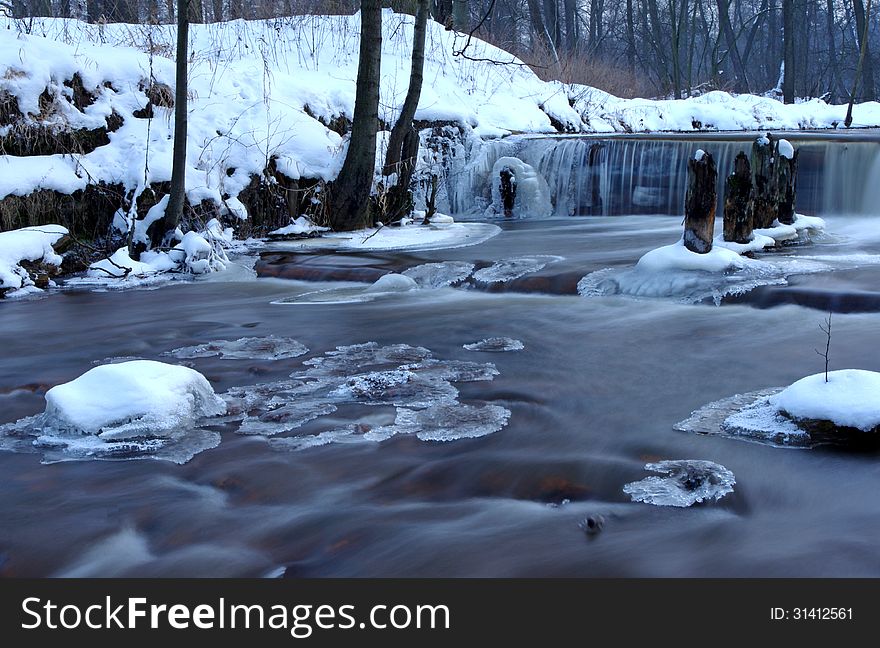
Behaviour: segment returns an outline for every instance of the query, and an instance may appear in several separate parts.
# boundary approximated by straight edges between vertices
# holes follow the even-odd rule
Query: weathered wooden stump
[[[752,190],[752,176],[749,160],[745,153],[741,152],[735,157],[733,173],[726,179],[725,188],[723,220],[723,236],[725,241],[744,244],[751,240],[753,227],[752,218],[752,213],[749,207],[749,203]]]
[[[777,216],[776,177],[774,161],[776,154],[776,144],[770,134],[760,137],[753,143],[750,162],[752,174],[752,192],[750,202],[750,210],[752,214],[752,223],[754,228],[770,228]]]
[[[688,184],[685,202],[684,243],[688,250],[702,254],[711,251],[714,232],[714,224],[716,212],[716,188],[717,172],[714,160],[709,153],[699,150],[688,162]]]
[[[776,147],[777,151],[775,164],[776,170],[777,216],[780,223],[785,224],[793,224],[795,217],[796,183],[797,175],[798,153],[787,140],[778,140]]]
[[[513,208],[516,196],[517,186],[515,175],[509,167],[505,166],[499,171],[500,181],[500,191],[503,209],[505,217],[511,217],[513,214]]]

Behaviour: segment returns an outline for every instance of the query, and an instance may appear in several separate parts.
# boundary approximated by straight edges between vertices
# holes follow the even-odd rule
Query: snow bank
[[[0,232],[0,292],[11,289],[12,291],[34,285],[28,274],[20,265],[21,261],[41,262],[54,266],[60,266],[62,259],[54,250],[52,246],[69,233],[67,229],[59,225],[43,225],[4,232]]]
[[[123,438],[148,434],[158,435],[191,425],[198,417],[225,414],[225,403],[215,395],[211,385],[204,376],[190,368],[146,360],[138,360],[95,367],[73,381],[52,388],[46,394],[45,422],[48,427],[81,434],[97,434],[104,438]]]
[[[327,232],[330,228],[315,225],[312,221],[302,216],[295,219],[287,226],[269,232],[269,237],[290,237],[314,235],[323,232]]]
[[[828,383],[824,373],[806,377],[796,382],[771,399],[771,403],[780,411],[796,419],[828,420],[838,426],[855,428],[867,432],[880,426],[880,372],[850,369],[828,372]]]

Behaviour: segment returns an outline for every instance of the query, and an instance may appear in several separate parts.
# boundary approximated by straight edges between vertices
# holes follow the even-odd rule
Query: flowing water
[[[829,217],[830,236],[795,254],[850,259],[849,269],[790,277],[788,286],[767,286],[723,303],[682,304],[675,300],[561,295],[591,271],[631,266],[645,251],[678,239],[681,218],[660,215],[503,221],[501,234],[475,247],[429,251],[316,256],[356,267],[381,264],[398,272],[426,263],[454,262],[443,269],[486,268],[492,261],[533,258],[530,284],[519,280],[453,288],[411,272],[431,287],[346,303],[296,303],[296,296],[341,284],[267,278],[234,282],[197,282],[123,292],[66,291],[41,299],[0,304],[0,425],[42,412],[45,389],[80,375],[104,358],[136,357],[186,363],[206,375],[218,393],[250,385],[282,384],[293,375],[343,375],[347,368],[325,353],[338,346],[371,342],[426,348],[446,377],[491,362],[498,374],[431,385],[444,394],[454,385],[459,403],[499,414],[480,437],[441,442],[405,433],[374,441],[335,436],[333,442],[302,450],[276,439],[321,435],[362,420],[361,433],[394,423],[394,402],[338,397],[295,431],[272,437],[236,434],[233,421],[217,426],[223,442],[182,465],[161,461],[72,461],[41,465],[41,454],[0,453],[0,574],[8,576],[76,575],[505,576],[879,576],[880,468],[877,455],[781,448],[674,431],[672,426],[706,403],[741,393],[784,385],[821,370],[822,322],[828,307],[835,309],[831,367],[880,370],[879,229],[871,217]],[[702,459],[722,465],[736,477],[732,493],[685,509],[634,502],[623,487],[646,478],[645,463]],[[298,340],[275,360],[259,345],[212,346],[165,355],[172,350],[255,336]],[[585,518],[605,519],[600,532],[585,533]],[[426,351],[406,350],[404,362],[426,362]],[[510,340],[463,348],[494,337]],[[349,390],[373,388],[361,378]],[[394,374],[370,375],[392,385]]]

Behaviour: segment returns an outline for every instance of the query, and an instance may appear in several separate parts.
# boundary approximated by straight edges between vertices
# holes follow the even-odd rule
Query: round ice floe
[[[850,369],[828,372],[827,376],[823,373],[806,377],[796,382],[770,400],[777,410],[797,420],[806,420],[829,421],[838,426],[854,428],[866,432],[871,431],[880,426],[880,372]]]
[[[308,353],[309,349],[294,339],[270,335],[265,337],[253,337],[241,338],[233,341],[225,340],[217,340],[194,346],[178,348],[170,351],[165,354],[180,358],[197,358],[219,356],[224,359],[268,359],[266,360],[293,358],[301,356]]]
[[[642,480],[624,485],[623,491],[631,496],[633,501],[662,506],[687,507],[700,502],[719,499],[732,492],[735,479],[733,473],[723,466],[709,461],[699,460],[669,460],[646,464],[645,469],[665,476],[650,476]]]

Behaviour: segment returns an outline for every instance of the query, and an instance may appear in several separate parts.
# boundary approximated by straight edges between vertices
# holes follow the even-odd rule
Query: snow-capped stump
[[[68,230],[60,225],[45,225],[19,229],[0,233],[0,299],[8,293],[18,292],[23,289],[44,288],[49,284],[49,279],[59,271],[62,261],[61,256],[57,254],[54,248],[63,244],[68,234]]]
[[[704,254],[712,250],[716,209],[716,187],[717,171],[713,156],[702,150],[697,150],[694,156],[688,162],[688,184],[685,202],[685,215],[683,240],[686,248],[695,253]]]
[[[720,464],[703,460],[667,460],[645,465],[645,470],[658,473],[665,476],[650,476],[642,480],[624,485],[623,491],[631,496],[632,500],[660,506],[687,507],[706,501],[716,501],[733,491],[735,480],[733,473]]]
[[[748,157],[741,151],[735,158],[733,173],[726,178],[723,212],[723,241],[741,244],[748,244],[752,239],[753,222],[749,202],[752,190],[752,184],[751,169]]]
[[[206,378],[192,369],[148,360],[136,360],[98,366],[72,381],[52,388],[46,394],[46,407],[43,414],[26,418],[0,427],[0,449],[15,451],[43,451],[45,462],[81,459],[123,459],[152,458],[184,463],[200,452],[217,446],[221,440],[218,433],[198,428],[203,419],[226,413],[226,403],[217,396]]]
[[[880,439],[880,372],[850,369],[827,372],[818,374],[801,379],[771,398],[770,402],[780,414],[794,421],[796,425],[808,433],[813,444],[830,444],[860,446],[877,444]]]

